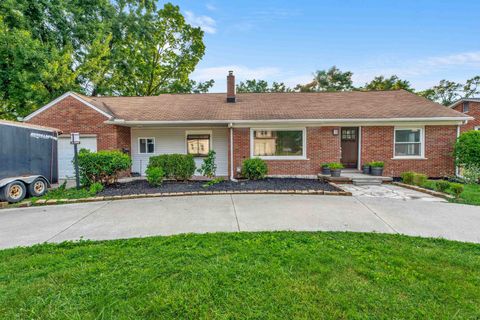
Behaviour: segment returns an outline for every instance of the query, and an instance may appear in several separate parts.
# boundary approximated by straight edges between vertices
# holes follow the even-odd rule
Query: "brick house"
[[[455,171],[452,155],[453,144],[462,126],[467,125],[471,117],[455,110],[445,107],[403,90],[393,91],[301,93],[253,93],[235,94],[235,77],[231,71],[227,77],[227,94],[166,94],[148,97],[89,97],[72,92],[68,92],[25,118],[29,123],[59,128],[67,135],[64,139],[59,139],[59,177],[73,175],[71,163],[72,153],[68,138],[69,133],[78,131],[81,135],[82,147],[93,150],[116,149],[129,153],[133,161],[132,172],[144,174],[150,155],[170,153],[189,153],[194,155],[197,165],[201,164],[206,153],[212,149],[217,152],[217,175],[236,177],[244,159],[257,156],[266,160],[270,175],[287,176],[315,176],[320,170],[321,164],[328,162],[341,162],[348,168],[360,168],[362,164],[372,161],[385,161],[384,175],[399,176],[403,171],[414,170],[435,177],[453,175]]]
[[[461,132],[472,130],[480,130],[480,98],[467,98],[465,99],[461,99],[453,103],[450,107],[455,110],[463,113],[469,116],[474,118],[473,120],[467,121],[469,122],[461,127]]]

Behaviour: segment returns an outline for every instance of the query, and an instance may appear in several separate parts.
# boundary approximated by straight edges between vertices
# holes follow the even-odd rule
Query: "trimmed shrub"
[[[461,134],[457,140],[454,147],[454,153],[456,160],[457,165],[462,166],[468,166],[473,165],[480,166],[480,131],[468,131]]]
[[[267,175],[268,169],[266,162],[259,158],[250,158],[252,159],[247,159],[243,161],[242,168],[242,175],[243,177],[251,180],[255,180],[262,179]]]
[[[407,171],[409,172],[404,172],[400,175],[403,182],[407,184],[413,184],[414,177],[416,173],[411,171]]]
[[[329,163],[328,166],[331,170],[339,169],[343,169],[344,168],[343,164],[335,162],[331,162],[333,163]]]
[[[458,198],[460,195],[464,190],[464,186],[462,184],[458,183],[450,183],[450,187],[449,188],[454,195]]]
[[[216,153],[214,150],[210,150],[212,151],[209,151],[207,156],[208,157],[204,158],[203,163],[200,169],[196,170],[198,172],[204,176],[211,178],[215,176],[216,171],[217,167],[215,161],[216,157]]]
[[[447,181],[443,180],[439,180],[435,182],[435,190],[440,192],[444,192],[449,188],[451,183]]]
[[[165,178],[179,180],[187,180],[191,178],[195,172],[195,164],[194,159],[192,155],[178,154],[166,154],[164,155],[154,156],[150,157],[149,162],[147,169],[154,167],[159,167],[163,170]]]
[[[147,179],[148,183],[153,186],[159,186],[162,184],[164,176],[164,172],[162,168],[160,167],[148,167],[146,171]]]
[[[104,187],[100,182],[95,182],[90,185],[89,192],[93,195],[95,195],[100,192],[103,191]]]
[[[91,152],[85,149],[81,149],[78,155],[79,172],[82,185],[89,186],[94,183],[98,182],[104,185],[114,183],[118,180],[118,176],[120,172],[127,170],[131,167],[131,160],[129,156],[119,151],[107,151]]]
[[[462,174],[466,183],[471,184],[480,183],[480,165],[469,164],[471,165],[467,165],[462,171]]]
[[[427,175],[418,173],[415,173],[413,179],[413,183],[418,186],[423,186],[427,180],[428,179]]]

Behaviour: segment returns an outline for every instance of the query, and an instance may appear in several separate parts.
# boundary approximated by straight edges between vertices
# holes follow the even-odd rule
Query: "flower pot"
[[[382,176],[383,174],[383,167],[371,167],[371,175],[376,176]]]
[[[329,167],[322,167],[321,172],[323,175],[330,175],[331,173],[331,171]]]
[[[341,173],[341,169],[332,169],[330,170],[331,172],[331,176],[334,177],[340,177]]]
[[[370,174],[370,166],[368,165],[364,165],[363,164],[362,169],[363,174]]]

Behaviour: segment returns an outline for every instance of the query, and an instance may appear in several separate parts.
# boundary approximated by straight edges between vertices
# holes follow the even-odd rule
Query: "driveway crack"
[[[77,220],[67,227],[48,239],[44,242],[49,242],[56,237],[63,233],[69,229],[73,226],[77,224],[93,214],[94,213],[111,203],[111,201],[109,201],[99,207],[94,209],[86,214],[86,215]]]
[[[231,200],[234,211],[237,227],[239,232],[241,231],[240,228],[240,227],[239,223],[236,209],[235,204],[233,198],[233,197],[234,196],[230,195]]]
[[[399,231],[398,231],[391,225],[385,220],[381,217],[373,210],[366,204],[362,201],[361,201],[359,197],[355,197],[356,200],[360,202],[363,206],[373,214],[379,219],[388,227],[393,231],[398,234],[399,234]]]

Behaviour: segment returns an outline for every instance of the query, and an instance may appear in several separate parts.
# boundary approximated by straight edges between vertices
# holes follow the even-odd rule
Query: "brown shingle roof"
[[[163,94],[159,96],[139,97],[90,97],[80,96],[89,102],[111,114],[117,119],[122,119],[126,121],[192,121],[213,120],[217,121],[240,120],[272,120],[295,119],[376,119],[399,118],[465,118],[464,114],[448,108],[403,90],[398,91],[340,92],[306,93],[255,93],[237,94],[237,103],[226,103],[226,94],[222,93],[202,94]]]

